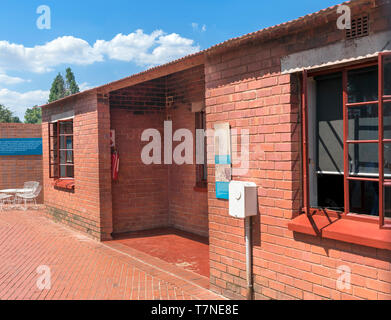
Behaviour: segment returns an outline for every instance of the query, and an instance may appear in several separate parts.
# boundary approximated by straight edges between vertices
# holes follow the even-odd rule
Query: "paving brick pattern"
[[[90,300],[103,299],[128,300],[139,300],[152,299],[157,300],[176,299],[181,300],[204,299],[223,299],[208,290],[163,270],[144,263],[106,245],[79,234],[48,219],[41,213],[37,211],[8,211],[0,213],[0,300],[15,299],[63,300],[82,299]],[[42,265],[50,267],[51,279],[51,290],[38,290],[37,281],[41,275],[37,273],[37,268]]]

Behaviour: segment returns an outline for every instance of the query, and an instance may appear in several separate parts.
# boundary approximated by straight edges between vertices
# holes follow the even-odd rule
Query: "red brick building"
[[[196,129],[213,129],[216,124],[229,123],[231,130],[249,130],[248,170],[240,171],[233,155],[232,180],[250,181],[256,184],[258,192],[258,215],[252,218],[251,267],[253,290],[250,294],[256,299],[391,299],[391,236],[390,97],[391,3],[387,0],[358,0],[345,3],[351,10],[351,29],[341,29],[336,26],[340,15],[337,6],[282,24],[227,41],[203,51],[112,83],[59,100],[43,107],[43,135],[45,202],[49,216],[101,240],[108,240],[115,234],[168,226],[209,237],[210,257],[210,287],[215,291],[232,298],[248,297],[244,232],[244,221],[228,215],[228,201],[216,197],[216,165],[209,160],[206,171],[202,164],[143,164],[140,154],[149,140],[142,140],[143,131],[150,128],[157,129],[164,138],[164,121],[172,120],[173,132],[183,127],[195,135]],[[112,180],[110,133],[115,131],[115,145],[121,157],[118,180]],[[339,283],[342,271],[349,270],[350,286],[341,288]],[[208,160],[214,157],[213,138],[207,138]]]

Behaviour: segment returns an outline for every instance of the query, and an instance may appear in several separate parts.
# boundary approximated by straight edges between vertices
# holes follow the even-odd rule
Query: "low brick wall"
[[[24,182],[29,181],[37,181],[42,184],[43,179],[42,166],[42,155],[20,155],[16,156],[0,156],[0,189],[19,188],[23,187]],[[41,125],[37,124],[16,124],[0,123],[0,139],[29,138],[41,138],[42,134]],[[37,201],[43,204],[43,192],[42,191]]]

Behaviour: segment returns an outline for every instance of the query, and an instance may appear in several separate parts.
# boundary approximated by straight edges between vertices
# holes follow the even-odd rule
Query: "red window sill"
[[[53,181],[53,186],[60,189],[69,190],[74,190],[75,186],[75,184],[74,179],[58,179]]]
[[[324,238],[336,240],[380,249],[391,250],[391,229],[380,229],[378,224],[371,223],[346,219],[342,219],[334,217],[328,217],[320,215],[313,215],[308,218],[306,214],[302,214],[291,221],[288,225],[288,229],[295,232],[307,234]]]

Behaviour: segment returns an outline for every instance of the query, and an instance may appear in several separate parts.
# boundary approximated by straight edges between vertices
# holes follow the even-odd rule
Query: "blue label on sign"
[[[42,138],[15,138],[13,139],[0,139],[0,156],[5,156],[26,155],[42,155]]]
[[[229,198],[229,182],[216,182],[216,198],[220,199],[224,199],[228,200]]]
[[[231,156],[229,155],[216,155],[215,158],[215,164],[231,164]]]

